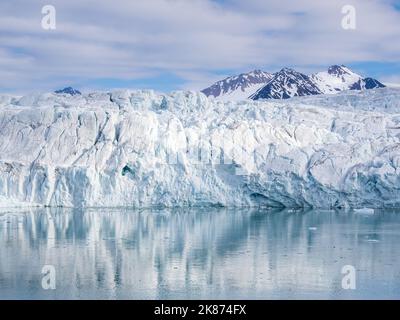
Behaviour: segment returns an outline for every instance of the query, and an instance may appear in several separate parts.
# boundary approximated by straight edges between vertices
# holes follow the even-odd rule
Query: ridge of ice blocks
[[[187,92],[175,92],[168,95],[158,94],[152,91],[118,91],[106,93],[98,92],[74,96],[47,94],[20,97],[0,96],[0,207],[27,206],[103,207],[200,206],[243,206],[347,208],[399,207],[400,201],[400,90],[384,88],[359,92],[344,92],[334,96],[303,97],[283,101],[223,102],[209,99],[201,93]]]

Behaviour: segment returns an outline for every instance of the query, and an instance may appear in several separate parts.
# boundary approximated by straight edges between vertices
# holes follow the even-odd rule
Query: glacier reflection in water
[[[337,299],[360,298],[400,298],[400,213],[384,211],[374,213],[321,211],[298,212],[282,211],[278,212],[254,210],[195,209],[133,211],[109,209],[84,210],[60,209],[34,209],[36,210],[0,212],[0,299],[176,299],[257,299],[318,298]],[[356,269],[357,290],[343,290],[341,285],[342,277],[341,270],[344,265],[353,265]],[[41,285],[42,277],[41,270],[44,265],[54,265],[56,272],[56,290],[44,290]]]

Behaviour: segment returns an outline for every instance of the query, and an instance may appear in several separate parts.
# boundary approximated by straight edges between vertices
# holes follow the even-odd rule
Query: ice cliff
[[[53,93],[20,97],[0,95],[0,206],[46,206],[91,207],[209,206],[336,207],[400,207],[400,90],[387,88],[356,92],[344,92],[334,96],[303,97],[280,101],[263,101],[226,102],[211,100],[201,93],[180,92],[164,95],[149,91],[119,91],[104,93],[99,92],[73,96]]]

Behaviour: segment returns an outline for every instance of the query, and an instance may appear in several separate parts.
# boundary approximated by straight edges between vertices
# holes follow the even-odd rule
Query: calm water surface
[[[139,211],[100,209],[94,210],[37,209],[24,211],[10,210],[0,210],[0,299],[250,299],[325,299],[400,298],[400,212],[392,211],[358,212],[311,211],[305,212],[245,210],[224,210],[218,209]],[[356,290],[342,290],[342,269],[344,265],[353,265],[356,270]],[[41,272],[44,265],[53,265],[56,272],[56,290],[44,290],[41,284],[43,276]]]

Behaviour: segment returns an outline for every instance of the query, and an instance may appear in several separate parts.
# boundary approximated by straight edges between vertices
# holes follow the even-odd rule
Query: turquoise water
[[[313,211],[274,211],[209,209],[138,211],[107,209],[86,210],[47,209],[0,211],[0,299],[253,299],[347,299],[400,298],[400,212],[393,211],[357,212]],[[342,268],[345,264],[355,267],[355,290],[342,289]],[[54,290],[42,288],[42,268],[46,265],[54,266]]]

